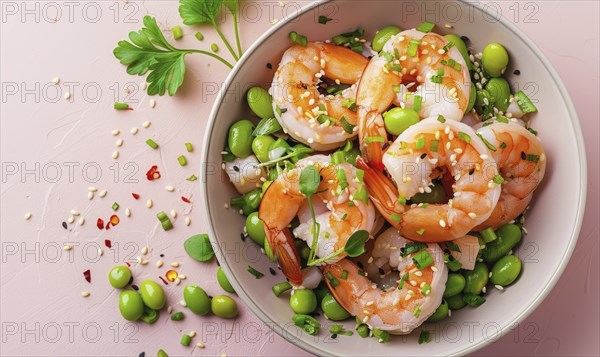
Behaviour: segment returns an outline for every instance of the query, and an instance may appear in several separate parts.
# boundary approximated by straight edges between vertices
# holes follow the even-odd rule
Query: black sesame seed
[[[244,233],[241,233],[240,236],[241,240],[244,241],[245,241],[246,237]]]
[[[524,160],[527,158],[526,153],[525,152],[521,152],[521,159]]]
[[[287,112],[289,110],[286,108],[281,108],[280,111],[282,114]]]
[[[131,276],[128,282],[128,284],[131,284],[133,281],[133,276]]]
[[[424,159],[427,155],[428,154],[424,153],[419,157],[422,159]]]
[[[303,89],[307,90],[306,89],[308,88],[306,84],[302,83],[302,85],[301,85]]]
[[[475,170],[474,168],[471,168],[469,172],[469,175],[473,175],[473,174]]]
[[[337,334],[332,334],[331,337],[332,339],[336,339],[337,338]]]
[[[212,301],[213,298],[214,297],[209,295],[209,297],[208,295],[209,299],[211,299]]]
[[[368,56],[368,59],[370,60],[375,56]]]
[[[271,267],[270,266],[269,270],[271,274],[271,275],[275,275],[277,274],[275,270]]]
[[[467,36],[461,36],[461,38],[465,43],[466,44],[471,41],[470,40]]]
[[[216,262],[218,267],[219,265],[220,267],[220,264],[218,260]]]
[[[385,273],[384,269],[380,268],[378,268],[378,271],[380,275],[385,275]]]
[[[272,69],[273,67],[271,63],[267,63],[266,66],[268,69]]]
[[[357,265],[360,269],[364,269],[364,267],[363,263],[359,261],[358,263],[357,261]]]
[[[517,70],[514,70],[513,74],[518,75],[522,74],[521,73],[520,70],[516,69]]]
[[[240,172],[240,168],[239,167],[234,165],[233,167],[234,171],[239,172]]]
[[[139,287],[136,285],[132,285],[132,288],[137,291],[138,289],[139,291]]]
[[[385,142],[382,146],[382,150],[385,150],[390,146],[388,142]]]
[[[139,355],[139,357],[145,357],[145,352],[141,352]]]
[[[63,221],[62,223],[62,227],[65,229],[67,229],[68,228],[67,223]]]
[[[164,257],[164,254],[160,254],[160,257]]]

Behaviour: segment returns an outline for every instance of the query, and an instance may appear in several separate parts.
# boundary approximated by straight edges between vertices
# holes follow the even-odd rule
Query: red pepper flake
[[[111,247],[112,249],[112,244],[111,240],[105,240],[105,246],[110,249]]]
[[[187,197],[183,196],[181,196],[182,201],[186,202],[187,203],[191,203],[191,202]]]
[[[126,262],[126,265],[129,267],[131,267],[131,264],[128,262]]]
[[[91,283],[91,272],[89,269],[83,272],[83,273],[85,280],[89,283]]]
[[[110,223],[109,221],[106,225],[105,229],[108,230],[110,229]]]
[[[136,193],[132,193],[133,198],[137,200],[140,198],[140,195]]]
[[[159,166],[155,165],[150,168],[150,169],[146,174],[147,179],[151,181],[157,179],[158,179],[161,177],[160,172],[157,170]]]
[[[120,220],[118,216],[116,215],[112,215],[110,218],[110,222],[108,222],[114,226],[118,225],[120,222]]]
[[[100,218],[98,218],[97,221],[97,225],[98,229],[102,230],[103,228],[104,230],[104,221]]]
[[[167,281],[161,276],[159,276],[159,278],[165,285],[169,285]]]

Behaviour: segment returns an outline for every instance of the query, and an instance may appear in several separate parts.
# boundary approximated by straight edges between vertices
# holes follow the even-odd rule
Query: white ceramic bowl
[[[566,265],[578,237],[584,210],[587,174],[583,141],[576,113],[566,90],[555,71],[536,45],[514,26],[504,20],[495,18],[495,7],[483,7],[455,1],[404,1],[398,0],[370,1],[364,0],[313,3],[294,13],[279,22],[256,41],[230,74],[214,106],[204,141],[204,159],[207,166],[202,178],[204,201],[210,224],[210,236],[220,263],[240,297],[258,317],[289,341],[308,351],[320,355],[445,355],[466,354],[496,340],[522,320],[539,305],[555,284]],[[431,333],[433,342],[419,346],[416,341],[418,332],[406,337],[394,337],[389,344],[380,344],[374,338],[342,337],[332,340],[327,331],[328,321],[322,320],[325,330],[315,337],[305,334],[291,323],[292,312],[286,298],[277,298],[270,291],[271,286],[284,279],[280,271],[275,277],[268,273],[269,267],[274,267],[251,240],[241,241],[244,219],[233,210],[225,210],[223,206],[236,192],[221,171],[221,151],[226,140],[228,127],[237,120],[251,117],[244,98],[245,91],[254,84],[268,88],[281,55],[289,45],[288,32],[295,31],[307,35],[310,40],[325,40],[359,26],[366,29],[366,38],[372,38],[375,31],[384,26],[394,24],[406,29],[417,26],[422,21],[435,21],[439,32],[452,32],[470,37],[472,47],[480,51],[489,42],[503,43],[510,53],[509,73],[518,68],[522,74],[508,76],[512,87],[522,89],[535,101],[539,111],[533,119],[533,125],[543,140],[548,158],[548,167],[545,178],[535,197],[525,225],[529,233],[515,253],[525,262],[520,280],[502,292],[495,290],[487,293],[485,304],[476,309],[463,308],[441,323],[424,325]],[[267,274],[258,281],[247,272],[248,264]],[[317,22],[320,14],[336,19],[324,26]],[[354,330],[354,321],[346,322],[347,330]],[[455,28],[449,31],[443,26],[448,22]],[[266,63],[271,63],[275,69],[269,70]]]

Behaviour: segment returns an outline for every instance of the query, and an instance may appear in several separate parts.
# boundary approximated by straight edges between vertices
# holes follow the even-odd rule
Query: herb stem
[[[192,53],[197,53],[207,55],[218,60],[224,64],[231,69],[233,68],[233,65],[229,62],[220,56],[210,52],[201,50],[195,50],[189,49],[191,50],[184,50],[185,52]]]
[[[234,17],[234,29],[236,40],[239,57],[240,58],[241,58],[243,54],[241,44],[239,33],[238,24],[238,17],[237,13],[238,11],[237,10],[234,14],[233,19]]]
[[[313,263],[316,252],[318,239],[319,238],[320,228],[320,224],[316,221],[316,217],[313,204],[312,202],[312,198],[311,196],[307,197],[307,198],[313,224],[313,240],[311,245],[311,249],[308,260],[308,264],[306,265],[311,265],[309,264]]]
[[[330,255],[323,258],[320,258],[316,260],[309,261],[307,264],[307,266],[313,266],[319,264],[335,257],[345,252],[345,248],[340,248],[339,250],[330,254]]]
[[[231,46],[229,42],[225,37],[216,23],[217,22],[212,22],[213,27],[216,31],[223,42],[227,48],[234,59],[236,61],[240,60]]]

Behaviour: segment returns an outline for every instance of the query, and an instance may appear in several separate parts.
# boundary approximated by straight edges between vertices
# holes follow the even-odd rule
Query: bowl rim
[[[547,283],[527,308],[520,312],[511,323],[520,323],[540,305],[551,291],[566,268],[577,242],[580,233],[585,209],[587,188],[587,163],[584,140],[578,116],[570,96],[557,71],[535,43],[518,27],[501,16],[497,23],[527,44],[552,76],[553,80],[564,100],[569,114],[569,120],[576,137],[580,171],[580,187],[574,227],[570,236],[568,246],[561,259],[558,266]],[[211,110],[207,127],[203,140],[202,157],[203,163],[208,163],[208,154],[217,114],[233,80],[252,53],[278,31],[289,22],[322,5],[336,0],[317,0],[300,8],[297,12],[272,26],[259,37],[244,53],[229,74],[220,90]],[[267,323],[269,327],[287,341],[308,352],[317,355],[322,355],[330,353],[315,343],[309,343],[299,339],[288,339],[282,330],[273,328],[277,323],[258,307],[245,292],[237,278],[231,273],[222,250],[216,249],[215,253],[222,269],[225,271],[237,294],[245,304],[263,323]],[[213,225],[210,204],[207,199],[207,170],[203,170],[202,175],[201,199],[208,218],[208,226],[210,240],[213,246],[219,246]],[[491,343],[493,340],[481,338],[480,340],[468,345],[464,348],[455,352],[455,355],[464,355],[475,351]],[[467,6],[472,6],[480,11],[484,11],[484,4],[478,2],[474,3],[467,0],[456,0]],[[504,326],[500,331],[499,338],[505,335],[510,330]]]

